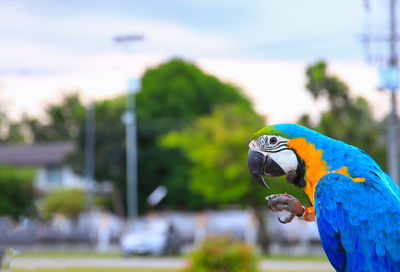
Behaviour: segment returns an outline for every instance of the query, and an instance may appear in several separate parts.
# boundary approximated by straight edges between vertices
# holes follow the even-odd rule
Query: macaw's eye
[[[278,140],[276,136],[275,138],[274,136],[269,139],[269,144],[274,145],[276,144]]]

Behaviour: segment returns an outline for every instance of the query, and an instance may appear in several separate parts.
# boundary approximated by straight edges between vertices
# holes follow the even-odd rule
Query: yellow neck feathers
[[[366,180],[363,178],[352,178],[350,175],[346,166],[336,170],[328,171],[328,166],[326,162],[322,159],[323,154],[323,150],[317,150],[314,144],[308,143],[305,138],[295,138],[288,141],[288,146],[294,150],[300,158],[304,161],[306,169],[305,176],[306,185],[304,188],[305,193],[307,194],[313,206],[314,204],[314,195],[317,183],[323,176],[330,172],[334,172],[342,174],[351,178],[355,182],[363,182]]]

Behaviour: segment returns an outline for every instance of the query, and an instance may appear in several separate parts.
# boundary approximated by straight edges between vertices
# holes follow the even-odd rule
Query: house
[[[44,193],[55,189],[74,188],[85,188],[85,181],[84,177],[75,174],[69,166],[65,162],[67,155],[75,150],[75,145],[71,142],[53,142],[51,143],[37,143],[29,145],[0,145],[0,165],[22,166],[35,168],[37,171],[34,183],[37,190]]]

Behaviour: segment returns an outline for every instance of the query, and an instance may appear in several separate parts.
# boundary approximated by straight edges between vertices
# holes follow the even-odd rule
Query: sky
[[[47,104],[59,101],[62,95],[78,89],[87,104],[92,100],[107,98],[123,93],[126,89],[128,78],[139,78],[147,68],[156,66],[173,57],[179,57],[195,63],[203,70],[239,87],[252,101],[259,112],[268,116],[269,123],[295,122],[301,113],[310,113],[315,116],[326,107],[326,101],[314,101],[305,90],[305,68],[319,59],[329,62],[329,71],[341,77],[350,85],[353,95],[362,95],[371,102],[377,118],[381,118],[388,110],[388,93],[376,90],[378,80],[374,65],[366,62],[366,53],[360,41],[361,34],[366,32],[385,34],[387,13],[387,7],[383,1],[341,0],[282,0],[278,1],[264,0],[208,0],[196,1],[192,0],[98,1],[0,0],[0,96],[0,105],[16,120],[24,113],[40,116]],[[117,44],[113,40],[117,35],[142,34],[145,40],[129,44]],[[375,44],[372,53],[381,56],[386,52],[385,44]],[[364,8],[369,2],[369,9]]]

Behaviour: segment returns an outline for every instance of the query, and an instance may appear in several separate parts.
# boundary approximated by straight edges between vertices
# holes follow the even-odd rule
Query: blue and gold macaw
[[[249,169],[256,181],[267,187],[263,176],[280,176],[285,175],[288,182],[304,189],[310,200],[312,207],[304,208],[297,199],[287,194],[274,195],[267,197],[269,208],[274,211],[280,211],[285,210],[291,212],[291,216],[280,222],[287,223],[296,215],[301,219],[309,221],[316,220],[323,248],[336,271],[400,271],[400,189],[367,153],[355,147],[325,136],[319,133],[301,126],[292,124],[281,124],[265,127],[255,133],[249,145],[249,154],[248,159]]]

